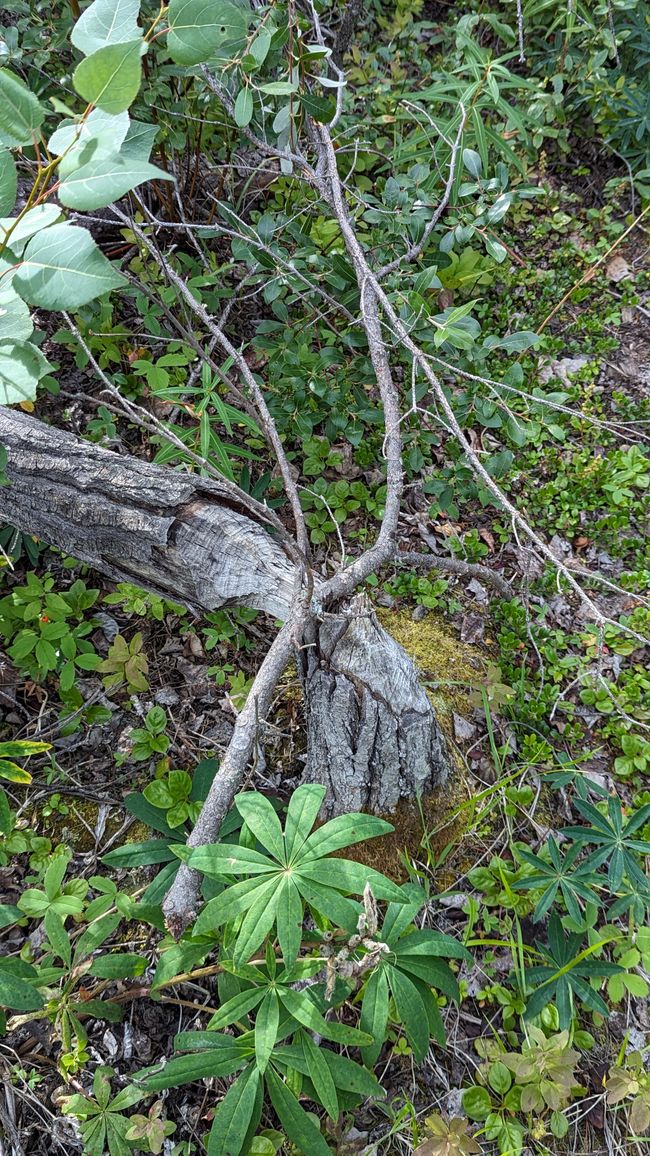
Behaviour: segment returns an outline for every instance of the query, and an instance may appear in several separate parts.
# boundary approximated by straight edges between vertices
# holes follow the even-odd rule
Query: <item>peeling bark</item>
[[[378,622],[365,596],[357,596],[343,613],[327,614],[316,628],[316,647],[312,649],[305,682],[308,719],[307,780],[326,784],[328,791],[325,803],[326,817],[351,811],[392,812],[401,800],[427,793],[447,779],[451,769],[450,757],[430,702],[419,683],[417,673],[407,654]]]

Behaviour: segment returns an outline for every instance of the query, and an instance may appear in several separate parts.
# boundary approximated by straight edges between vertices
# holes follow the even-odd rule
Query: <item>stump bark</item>
[[[0,444],[7,448],[9,485],[0,487],[0,519],[71,554],[113,580],[130,582],[197,611],[240,604],[286,619],[296,587],[296,571],[285,550],[264,524],[264,510],[254,513],[226,485],[103,449],[11,409],[0,407]],[[305,688],[308,738],[306,779],[327,785],[327,815],[360,810],[390,813],[400,801],[427,793],[447,778],[451,763],[435,714],[406,652],[382,629],[365,597],[357,596],[345,607],[315,617],[308,643],[298,654]]]

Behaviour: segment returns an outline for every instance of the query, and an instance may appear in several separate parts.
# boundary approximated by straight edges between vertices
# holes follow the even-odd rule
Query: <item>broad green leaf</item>
[[[421,980],[426,984],[443,992],[450,998],[458,1002],[460,995],[457,981],[447,964],[439,960],[427,959],[423,957],[396,955],[394,965]]]
[[[235,103],[234,112],[235,123],[240,127],[245,127],[250,123],[253,114],[254,104],[252,90],[248,87],[244,87],[239,92]]]
[[[156,988],[166,984],[176,976],[186,972],[203,961],[210,950],[210,945],[203,943],[181,942],[163,951],[158,962],[151,986],[152,993]]]
[[[4,244],[8,237],[12,250],[17,256],[21,255],[28,240],[42,230],[50,226],[60,219],[62,215],[60,208],[53,204],[46,204],[29,209],[20,219],[14,218],[4,218],[0,220],[0,245]]]
[[[13,975],[2,965],[3,961],[0,961],[0,1005],[14,1010],[23,1012],[36,1011],[44,1005],[44,1000],[34,986],[27,982],[23,978]]]
[[[169,25],[167,45],[173,60],[178,64],[188,66],[206,61],[218,51],[232,44],[233,48],[245,39],[248,25],[248,14],[244,5],[236,5],[228,0],[171,0],[167,13]]]
[[[308,1033],[303,1033],[302,1038],[303,1051],[307,1062],[308,1074],[321,1103],[332,1120],[336,1122],[339,1116],[339,1107],[335,1084],[323,1053],[315,1045]]]
[[[49,151],[61,157],[58,169],[59,180],[65,178],[83,165],[98,161],[119,151],[128,133],[130,125],[128,113],[126,111],[114,116],[96,108],[84,119],[78,122],[66,122],[55,131],[48,144]]]
[[[38,382],[51,371],[51,367],[38,347],[27,341],[0,340],[0,404],[10,405],[33,399],[36,393]],[[14,777],[13,781],[27,782],[29,779]]]
[[[143,974],[147,966],[147,959],[140,955],[128,953],[110,953],[94,960],[89,973],[99,978],[114,979],[134,978]]]
[[[300,853],[299,860],[319,858],[358,842],[392,832],[395,828],[389,823],[376,817],[358,813],[352,813],[330,820],[307,838]]]
[[[106,112],[114,115],[123,112],[133,103],[139,90],[141,78],[141,56],[144,43],[142,39],[135,39],[125,43],[113,44],[99,49],[80,63],[74,73],[72,78],[75,89],[84,99]]]
[[[0,903],[0,929],[10,926],[22,918],[23,918],[23,914],[16,906],[2,903]]]
[[[95,0],[84,11],[74,26],[71,35],[72,44],[87,57],[106,45],[128,42],[136,39],[141,33],[137,23],[141,0]]]
[[[317,784],[303,784],[294,791],[289,802],[285,823],[285,839],[287,860],[291,861],[299,854],[315,823],[326,792],[325,787]]]
[[[88,957],[115,931],[121,920],[121,915],[117,912],[111,912],[97,918],[90,924],[77,941],[75,947],[74,960],[75,964]]]
[[[131,121],[128,131],[120,150],[120,156],[132,158],[141,162],[148,161],[157,135],[159,130],[158,126],[135,121]]]
[[[37,131],[45,118],[45,111],[36,97],[21,80],[4,68],[0,68],[0,130],[5,144],[18,146],[29,145],[37,135]]]
[[[59,853],[51,859],[44,875],[44,890],[47,897],[51,901],[58,895],[69,863],[69,855]]]
[[[131,868],[146,865],[171,862],[175,857],[164,839],[155,838],[140,843],[126,844],[102,857],[102,862],[114,867],[126,867]]]
[[[400,955],[430,956],[461,959],[471,963],[472,957],[468,949],[453,937],[442,933],[424,929],[426,930],[417,930],[401,938],[395,949]]]
[[[0,757],[21,758],[28,757],[32,755],[44,753],[51,749],[51,744],[46,742],[23,740],[17,740],[15,741],[0,742]]]
[[[362,1050],[364,1062],[368,1067],[373,1067],[379,1057],[385,1038],[389,1012],[389,995],[387,975],[384,967],[378,967],[371,975],[366,984],[362,1004],[360,1022],[360,1028],[371,1036],[374,1042]]]
[[[478,153],[471,149],[467,148],[462,151],[463,164],[473,177],[478,180],[481,176],[482,172],[482,163],[481,158]]]
[[[239,1076],[217,1108],[208,1141],[207,1150],[208,1156],[238,1156],[242,1153],[247,1136],[249,1124],[260,1086],[261,1072],[252,1065]]]
[[[124,1111],[141,1101],[144,1098],[143,1091],[131,1085],[119,1091],[110,1104],[111,1112],[115,1112]]]
[[[373,1074],[354,1061],[332,1050],[324,1048],[321,1053],[329,1068],[336,1086],[347,1092],[366,1097],[381,1097],[387,1094]]]
[[[359,905],[345,898],[332,889],[296,875],[295,882],[303,898],[310,907],[331,921],[333,925],[347,930],[353,933],[356,929],[360,910]]]
[[[272,990],[267,992],[256,1016],[255,1031],[255,1048],[256,1064],[260,1072],[264,1072],[268,1065],[269,1060],[277,1039],[280,1009],[277,993]]]
[[[0,215],[9,214],[14,207],[17,193],[17,171],[12,154],[7,149],[0,149]]]
[[[125,279],[112,266],[100,251],[87,229],[58,223],[38,234],[30,240],[23,255],[23,262],[13,281],[14,287],[29,304],[56,310],[78,307],[123,284]]]
[[[301,877],[350,893],[362,894],[367,884],[369,884],[375,898],[389,900],[397,903],[408,901],[398,885],[379,872],[355,861],[336,858],[332,859],[300,862],[298,868]]]
[[[271,1102],[288,1137],[300,1152],[307,1153],[311,1156],[331,1156],[331,1152],[320,1131],[300,1105],[297,1099],[270,1067],[266,1074],[266,1082]]]
[[[285,850],[284,840],[280,822],[277,814],[270,801],[262,794],[255,792],[242,792],[235,797],[235,805],[258,842],[280,862],[284,862]]]

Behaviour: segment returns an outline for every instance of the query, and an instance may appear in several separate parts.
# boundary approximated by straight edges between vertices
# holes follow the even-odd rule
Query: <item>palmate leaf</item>
[[[309,831],[315,820],[326,790],[315,783],[298,787],[291,800],[285,834],[275,810],[269,800],[255,793],[245,792],[236,797],[235,804],[247,827],[268,854],[243,846],[236,847],[219,844],[179,851],[189,866],[219,880],[240,876],[250,877],[227,887],[222,894],[208,902],[195,923],[195,934],[203,934],[240,918],[234,950],[235,964],[243,964],[259,946],[275,923],[285,965],[290,965],[297,957],[300,946],[304,903],[336,925],[354,932],[358,919],[358,907],[344,896],[362,893],[369,882],[375,897],[388,899],[397,904],[408,901],[408,894],[379,872],[350,860],[338,859],[323,860],[331,851],[391,830],[390,824],[366,815],[348,815],[332,820],[310,835]]]
[[[541,954],[547,962],[526,970],[527,987],[534,989],[527,996],[525,1019],[535,1018],[553,999],[557,1007],[560,1030],[569,1029],[573,1013],[573,997],[574,993],[591,1008],[607,1016],[608,1010],[601,998],[589,983],[590,979],[601,979],[624,971],[619,965],[606,961],[586,958],[580,959],[583,935],[575,933],[565,934],[560,918],[555,912],[549,920],[548,933],[548,947],[538,943]]]

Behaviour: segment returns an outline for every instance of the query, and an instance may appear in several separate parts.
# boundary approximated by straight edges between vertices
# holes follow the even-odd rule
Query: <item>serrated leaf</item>
[[[72,44],[87,57],[106,45],[128,42],[136,39],[140,33],[137,22],[140,6],[140,0],[95,0],[83,12],[72,29],[71,38]]]
[[[98,50],[81,62],[74,71],[72,79],[75,89],[83,99],[108,113],[115,115],[128,109],[135,99],[139,90],[141,79],[141,58],[144,41],[140,38],[123,43],[111,44]]]
[[[141,162],[116,154],[97,160],[93,160],[77,169],[61,183],[57,194],[61,203],[68,207],[86,211],[108,206],[142,183],[152,180],[162,180],[169,181],[174,179],[157,167],[147,162]]]
[[[0,149],[0,215],[10,214],[14,207],[17,194],[17,171],[12,154],[6,149]]]
[[[5,144],[18,146],[29,145],[37,135],[37,131],[45,117],[45,111],[36,97],[22,81],[4,68],[0,68],[0,126]]]
[[[225,45],[236,44],[244,40],[247,31],[248,21],[245,7],[236,5],[225,0],[171,0],[167,13],[169,26],[167,45],[173,60],[180,65],[189,66],[206,61]]]
[[[76,308],[125,283],[125,279],[112,266],[102,254],[88,231],[82,228],[65,224],[56,224],[33,237],[26,247],[20,268],[12,282],[20,295],[30,304],[53,310]]]

